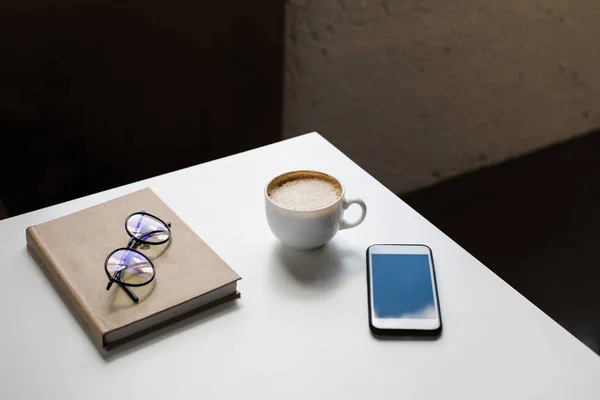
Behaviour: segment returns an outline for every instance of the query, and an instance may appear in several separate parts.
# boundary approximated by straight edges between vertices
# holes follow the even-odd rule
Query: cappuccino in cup
[[[284,208],[297,211],[312,211],[324,208],[336,202],[342,196],[342,189],[338,182],[332,178],[327,177],[312,173],[294,174],[288,176],[289,180],[280,180],[276,185],[272,185],[268,191],[269,198],[276,204]]]
[[[346,199],[343,186],[337,179],[327,174],[316,171],[294,171],[277,176],[268,183],[265,189],[265,208],[268,223],[274,235],[287,246],[299,250],[306,250],[320,247],[332,239],[339,230],[355,227],[363,221],[366,215],[366,206],[363,200],[357,199]],[[358,204],[362,209],[362,213],[358,220],[350,222],[343,218],[343,211],[353,204]]]

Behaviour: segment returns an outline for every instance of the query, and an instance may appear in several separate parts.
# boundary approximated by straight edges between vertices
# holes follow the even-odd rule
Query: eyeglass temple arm
[[[127,286],[116,282],[126,293],[132,300],[134,303],[138,303],[139,299],[137,295]],[[113,278],[115,279],[119,279],[119,276],[121,271],[119,270],[113,274]],[[111,288],[113,283],[116,283],[113,281],[109,281],[109,282],[106,288],[107,291]]]

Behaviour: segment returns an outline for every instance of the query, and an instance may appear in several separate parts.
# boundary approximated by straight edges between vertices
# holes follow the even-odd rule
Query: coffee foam
[[[342,196],[342,189],[340,184],[333,178],[327,175],[316,172],[306,171],[299,171],[280,176],[271,182],[267,190],[267,194],[272,201],[283,208],[299,211],[310,211],[324,208],[336,202]]]

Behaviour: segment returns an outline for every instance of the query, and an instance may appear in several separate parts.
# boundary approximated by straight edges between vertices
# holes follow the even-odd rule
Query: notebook
[[[150,189],[146,188],[63,217],[26,228],[26,240],[30,251],[78,316],[96,345],[100,348],[108,350],[160,327],[225,301],[240,297],[236,286],[240,276],[228,265]],[[117,248],[126,247],[130,238],[125,229],[125,219],[129,215],[141,209],[171,223],[171,239],[165,244],[141,250],[155,265],[155,277],[148,285],[131,288],[139,298],[139,303],[134,303],[116,283],[107,291],[108,278],[104,265],[107,255]]]

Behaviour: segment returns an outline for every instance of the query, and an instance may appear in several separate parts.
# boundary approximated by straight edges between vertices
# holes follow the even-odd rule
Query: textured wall
[[[286,52],[284,134],[288,137],[314,130],[318,131],[393,190],[400,192],[422,187],[451,176],[540,148],[600,126],[600,8],[596,0],[414,0],[410,1],[376,0],[288,0],[286,12]]]

